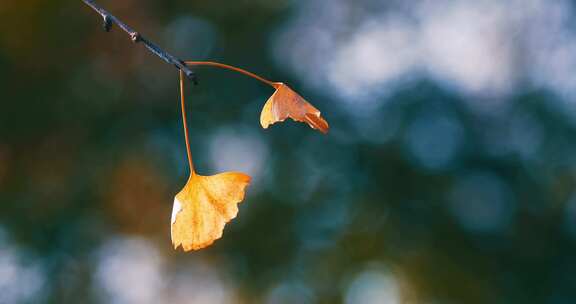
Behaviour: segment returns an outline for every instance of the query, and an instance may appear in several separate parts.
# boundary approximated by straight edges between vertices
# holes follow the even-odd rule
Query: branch
[[[141,34],[134,30],[91,0],[81,0],[87,5],[100,14],[103,19],[103,26],[105,31],[107,32],[111,29],[113,24],[115,24],[128,34],[132,42],[136,43],[140,42],[144,44],[147,49],[166,62],[173,65],[185,74],[188,78],[192,80],[194,84],[197,84],[197,79],[195,73],[185,65],[183,61],[168,53],[152,42],[143,37]]]

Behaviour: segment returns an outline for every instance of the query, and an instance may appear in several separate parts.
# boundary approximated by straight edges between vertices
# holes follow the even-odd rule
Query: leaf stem
[[[187,154],[188,161],[191,175],[194,175],[195,173],[191,152],[189,137],[189,132],[187,124],[186,108],[185,104],[184,81],[185,73],[180,69],[179,74],[180,91],[181,105],[181,109],[183,125]]]
[[[260,81],[275,88],[277,87],[277,83],[266,79],[258,75],[243,69],[233,66],[217,62],[205,61],[184,61],[185,64],[189,66],[211,66],[231,70],[245,75]]]

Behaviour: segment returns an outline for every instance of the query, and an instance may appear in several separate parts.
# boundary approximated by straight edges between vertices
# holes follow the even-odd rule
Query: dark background
[[[196,68],[201,85],[187,87],[192,149],[197,170],[202,174],[239,170],[254,177],[237,218],[226,226],[223,238],[207,249],[189,253],[172,250],[169,229],[172,198],[184,186],[188,173],[179,111],[177,71],[132,42],[117,28],[103,33],[99,16],[80,1],[46,0],[0,1],[0,303],[533,303],[576,303],[576,140],[576,10],[570,0],[454,1],[317,0],[99,1],[103,7],[176,56],[190,60],[214,60],[242,67],[268,78],[287,83],[320,109],[332,128],[326,136],[292,120],[263,131],[259,125],[260,110],[272,89],[242,75],[211,68]]]

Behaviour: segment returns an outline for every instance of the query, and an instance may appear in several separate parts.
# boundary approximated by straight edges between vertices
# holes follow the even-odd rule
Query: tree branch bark
[[[108,32],[112,27],[113,24],[115,24],[129,35],[133,43],[142,43],[151,52],[169,64],[173,65],[185,74],[187,78],[193,81],[194,84],[197,84],[197,79],[195,73],[181,60],[170,54],[162,49],[157,45],[144,37],[139,33],[105,10],[93,1],[91,0],[81,0],[99,14],[103,19],[103,24],[104,30]]]

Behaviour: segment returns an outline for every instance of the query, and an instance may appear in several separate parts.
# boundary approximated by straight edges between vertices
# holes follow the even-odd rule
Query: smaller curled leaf
[[[265,130],[270,125],[275,123],[284,121],[288,117],[296,121],[307,123],[310,127],[323,133],[327,133],[329,128],[328,124],[321,116],[321,112],[313,106],[302,97],[285,84],[279,82],[272,85],[276,88],[276,90],[263,107],[260,118],[261,125]]]

